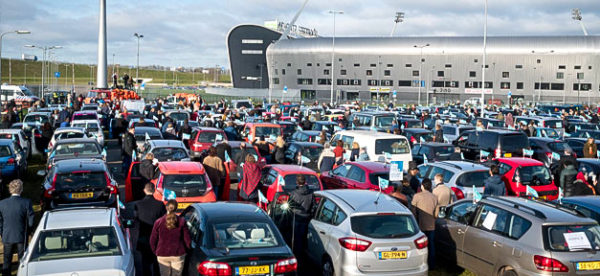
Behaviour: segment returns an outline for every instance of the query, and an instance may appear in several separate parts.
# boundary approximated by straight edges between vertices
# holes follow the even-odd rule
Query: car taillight
[[[573,153],[573,157],[576,158],[577,158],[577,155],[574,151]]]
[[[413,145],[416,141],[416,138],[415,140],[414,136],[411,136],[410,140],[412,144],[413,142]]]
[[[15,163],[15,159],[14,158],[10,158],[7,160],[7,164],[14,164]]]
[[[414,242],[417,249],[422,249],[427,248],[428,244],[428,238],[424,235],[415,240]]]
[[[291,258],[278,261],[275,265],[275,273],[284,273],[293,272],[297,270],[297,262],[296,258]]]
[[[457,200],[464,199],[465,197],[463,191],[456,187],[451,187],[451,189],[454,193],[457,199]]]
[[[205,178],[205,182],[207,183],[207,187],[206,192],[209,192],[213,190],[213,188],[212,184],[206,175],[204,176]]]
[[[501,156],[501,148],[499,147],[494,151],[495,155],[496,158],[500,158]]]
[[[276,202],[278,204],[282,204],[287,202],[289,198],[289,195],[282,194],[277,197]]]
[[[535,255],[534,258],[534,263],[537,269],[539,270],[551,272],[567,272],[569,271],[568,267],[559,261],[552,258],[548,258],[543,256]]]
[[[198,265],[198,272],[200,275],[209,276],[231,275],[232,275],[232,271],[229,265],[225,263],[213,262],[209,261],[205,261]]]
[[[372,242],[356,238],[349,237],[345,238],[340,238],[339,241],[340,245],[345,248],[349,250],[362,252],[366,251],[371,244],[371,243]]]
[[[37,132],[35,132],[34,135],[36,138],[41,138],[42,137],[41,133]]]
[[[117,194],[118,190],[118,187],[114,186],[111,181],[109,176],[108,173],[105,172],[105,179],[107,184],[106,184],[108,189],[109,189],[111,194]]]

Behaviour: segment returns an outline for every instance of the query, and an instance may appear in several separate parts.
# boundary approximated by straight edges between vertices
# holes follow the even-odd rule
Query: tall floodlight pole
[[[144,37],[143,35],[136,33],[134,33],[134,37],[138,38],[137,39],[137,55],[136,72],[136,84],[137,84],[139,76],[139,51],[140,39]],[[136,86],[137,88],[137,85]]]
[[[396,12],[396,15],[394,21],[394,26],[390,35],[390,37],[393,37],[397,27],[398,23],[399,23],[403,22],[405,14],[404,12]]]
[[[579,21],[581,27],[585,36],[588,36],[588,33],[582,20],[581,12],[580,9],[576,8],[572,10],[572,19],[578,21]]]
[[[0,33],[0,83],[2,83],[1,65],[2,51],[2,40],[5,35],[14,33],[15,34],[30,34],[31,32],[27,30],[13,30],[15,31],[10,31],[2,33]]]
[[[343,11],[330,10],[329,13],[333,15],[333,27],[332,48],[332,54],[331,81],[331,87],[330,104],[333,105],[334,101],[334,94],[335,74],[335,45],[336,25],[336,15],[340,13],[340,15],[344,13]]]
[[[99,22],[98,43],[97,71],[96,87],[104,89],[108,88],[107,77],[107,52],[106,17],[106,0],[100,0]]]
[[[482,74],[481,95],[481,115],[480,113],[481,118],[484,118],[485,108],[484,96],[485,94],[485,77],[486,61],[486,57],[487,35],[487,22],[488,4],[488,0],[483,0],[485,1],[484,10],[484,24],[483,45],[483,57]]]
[[[418,99],[418,104],[420,107],[421,103],[421,96],[422,78],[422,74],[423,54],[423,48],[428,47],[430,46],[429,42],[428,44],[422,45],[415,45],[412,47],[419,48],[420,48],[419,70],[419,80]],[[429,98],[427,95],[427,103],[429,99]]]

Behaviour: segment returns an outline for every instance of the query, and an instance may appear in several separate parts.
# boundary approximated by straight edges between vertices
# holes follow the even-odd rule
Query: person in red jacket
[[[182,275],[184,267],[186,251],[190,249],[190,235],[184,219],[175,214],[178,205],[176,200],[172,199],[166,203],[167,214],[156,221],[153,227],[150,239],[150,243],[152,251],[157,257],[161,276],[177,276]]]

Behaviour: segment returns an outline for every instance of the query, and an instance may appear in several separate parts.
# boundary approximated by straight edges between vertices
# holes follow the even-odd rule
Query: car
[[[128,229],[129,225],[119,221],[116,209],[112,208],[75,208],[49,211],[44,213],[20,262],[17,275],[21,276],[50,274],[57,275],[91,275],[95,274],[133,276],[135,275],[133,252],[131,248]]]
[[[379,179],[389,180],[390,165],[384,163],[369,161],[362,161],[360,162],[347,162],[340,166],[328,172],[324,172],[320,175],[320,179],[325,189],[357,189],[379,191]],[[393,192],[394,188],[391,184],[389,187],[381,192],[388,194]]]
[[[600,246],[600,227],[596,221],[585,217],[574,210],[542,201],[511,197],[486,197],[474,204],[472,200],[462,200],[440,209],[440,218],[436,220],[435,235],[437,255],[445,257],[451,262],[478,275],[597,275],[600,271]],[[582,238],[585,245],[579,248],[574,245],[577,238]],[[573,240],[573,247],[568,246]]]
[[[278,229],[265,212],[257,210],[256,205],[241,203],[230,203],[219,202],[215,203],[192,204],[182,213],[182,217],[186,220],[192,242],[192,248],[186,256],[187,270],[191,275],[228,275],[276,275],[289,276],[296,275],[297,261],[292,252],[285,242]]]
[[[569,133],[580,130],[600,130],[600,126],[597,124],[590,123],[579,121],[573,121],[569,120],[569,124],[566,127],[566,132]]]
[[[260,155],[260,154],[252,144],[241,141],[228,141],[229,146],[232,148],[232,154],[229,161],[225,160],[223,161],[227,163],[225,167],[229,176],[231,183],[238,183],[241,179],[243,175],[242,166],[238,166],[238,160],[240,164],[245,162],[240,155],[241,153],[241,144],[245,144],[246,151],[248,154],[256,156],[258,161],[262,165],[266,165],[266,159]],[[218,146],[218,142],[213,145]]]
[[[320,131],[312,130],[301,130],[303,131],[297,130],[299,131],[294,132],[292,136],[290,137],[289,142],[313,142],[317,143],[320,142],[321,137],[320,136],[321,132]]]
[[[553,158],[553,154],[564,155],[565,151],[573,152],[572,148],[567,143],[563,141],[551,138],[533,137],[529,137],[529,144],[531,149],[534,153],[531,157],[536,160],[543,162],[546,166],[550,167],[551,163],[559,161],[554,159]],[[576,159],[577,155],[573,154]]]
[[[188,143],[191,153],[192,158],[199,158],[204,150],[208,150],[212,146],[215,141],[220,140],[227,140],[227,137],[223,129],[204,127],[198,127],[192,129],[191,137],[188,141]]]
[[[555,129],[551,128],[535,127],[535,129],[533,137],[542,137],[556,139],[561,139],[564,137]]]
[[[149,140],[145,142],[143,148],[144,150],[140,157],[143,158],[149,153],[153,153],[154,157],[160,162],[169,161],[190,161],[190,157],[187,149],[182,141],[176,140]]]
[[[565,138],[564,140],[569,146],[577,157],[582,157],[584,156],[583,151],[584,146],[587,141],[587,138],[578,138],[568,137],[570,138]],[[600,148],[600,140],[594,139],[596,146]]]
[[[133,118],[129,120],[128,126],[129,128],[134,127],[132,128],[139,127],[154,127],[158,128],[158,124],[155,120],[143,118],[144,117],[140,118]]]
[[[593,138],[596,140],[600,140],[600,130],[577,130],[571,133],[571,137],[588,138]]]
[[[475,127],[477,123],[477,121],[481,120],[484,127],[488,129],[503,129],[505,124],[506,123],[502,120],[495,119],[489,118],[479,118],[475,120],[473,120],[471,121],[471,125],[473,125]]]
[[[265,137],[265,140],[271,142],[275,142],[275,140],[278,136],[282,136],[283,134],[281,125],[277,124],[267,123],[246,123],[240,135],[244,138],[244,141],[252,143],[255,138]]]
[[[9,180],[15,178],[19,178],[24,175],[27,171],[27,157],[25,152],[15,140],[9,139],[0,139],[0,170],[3,183],[7,183],[6,179]],[[1,187],[0,191],[2,191]]]
[[[424,127],[423,122],[419,119],[399,118],[401,119],[398,119],[399,126],[401,129],[404,128],[422,128]]]
[[[87,121],[91,120],[95,121],[99,121],[100,119],[97,112],[95,111],[78,111],[74,112],[71,118],[71,123],[78,121]]]
[[[446,160],[450,160],[450,159],[455,151],[453,145],[448,143],[428,142],[423,143],[419,143],[415,144],[411,151],[413,160],[418,165],[425,163],[425,158],[429,162],[434,162]]]
[[[519,124],[523,123],[527,125],[528,125],[532,120],[536,126],[541,127],[547,127],[555,129],[562,135],[563,135],[565,131],[564,130],[563,121],[560,119],[551,117],[535,116],[515,116],[514,118],[514,122],[515,124]]]
[[[57,141],[53,148],[48,153],[47,168],[49,169],[57,162],[61,160],[84,158],[85,159],[95,159],[104,160],[106,157],[106,151],[99,145],[95,139],[87,138],[74,138],[70,139],[64,139]]]
[[[542,162],[529,158],[516,158],[498,158],[493,161],[497,162],[502,179],[505,183],[508,196],[509,195],[523,197],[528,196],[526,191],[528,185],[535,190],[541,199],[550,200],[555,200],[558,196],[558,189],[554,182],[551,171]]]
[[[452,189],[457,199],[464,199],[462,198],[472,199],[475,192],[473,188],[479,193],[483,195],[485,180],[490,177],[489,168],[483,165],[465,161],[440,161],[421,165],[420,164],[418,178],[422,179],[427,178],[433,180],[436,174],[442,174],[444,184]]]
[[[276,122],[278,123],[276,124],[280,125],[284,139],[289,140],[292,134],[298,130],[297,125],[295,122],[287,121],[283,121],[281,120]]]
[[[193,203],[206,202],[216,202],[216,197],[211,183],[202,164],[196,162],[172,161],[170,162],[159,162],[157,167],[158,173],[158,177],[150,181],[155,185],[154,199],[167,203],[168,197],[165,191],[168,190],[175,194],[178,203],[177,212],[181,212]]]
[[[99,121],[97,120],[77,120],[79,121],[71,122],[71,127],[82,128],[84,128],[89,136],[92,138],[96,139],[97,141],[100,145],[104,145],[104,136],[102,128],[100,127],[101,125]]]
[[[23,125],[24,127],[31,126],[40,127],[47,122],[48,122],[52,125],[54,125],[54,120],[51,113],[49,112],[30,112],[24,117],[23,121]]]
[[[68,159],[56,162],[46,174],[43,170],[38,171],[38,175],[44,177],[42,184],[42,209],[49,210],[59,208],[88,206],[117,207],[118,184],[112,176],[108,167],[104,161],[100,159]]]
[[[433,141],[434,137],[433,136],[433,132],[430,130],[422,128],[404,128],[402,131],[402,135],[409,139],[411,146],[413,146],[420,143]]]
[[[27,158],[31,157],[32,153],[31,141],[28,138],[22,129],[14,129],[10,128],[12,129],[0,129],[0,139],[9,139],[17,141],[19,145],[23,149],[25,153],[25,157]]]
[[[262,170],[261,185],[262,183],[261,191],[266,197],[269,202],[279,202],[279,203],[287,201],[289,192],[293,191],[296,187],[296,179],[298,175],[304,175],[305,177],[307,187],[313,191],[323,190],[323,186],[316,172],[308,168],[295,165],[284,165],[279,164],[275,165],[266,165]],[[281,180],[281,179],[283,179],[283,184]]]
[[[87,132],[85,128],[77,127],[63,127],[55,130],[51,139],[48,145],[48,151],[50,151],[53,147],[56,142],[62,140],[62,139],[85,138],[90,138],[92,137],[88,137]]]
[[[170,111],[165,113],[165,116],[170,118],[173,119],[174,122],[183,121],[186,119],[190,120],[190,116],[189,112],[183,111]]]
[[[287,145],[287,149],[285,151],[285,159],[288,164],[299,164],[298,155],[308,158],[308,160],[300,160],[302,166],[304,166],[316,171],[318,170],[317,165],[318,160],[322,152],[324,147],[320,143],[306,142],[292,142]],[[308,161],[310,162],[303,162]]]
[[[474,126],[466,125],[458,125],[444,124],[446,125],[442,125],[443,136],[445,140],[446,140],[451,143],[453,142],[465,132],[470,130],[474,130],[475,128]]]
[[[138,150],[143,151],[145,151],[143,147],[146,141],[149,140],[162,140],[163,138],[162,134],[158,128],[154,127],[143,127],[142,126],[134,128],[134,135],[136,142]]]
[[[395,114],[391,112],[369,111],[362,112],[352,113],[349,118],[352,128],[363,128],[386,132],[391,129],[396,120]],[[422,125],[418,126],[422,128]]]
[[[411,150],[409,142],[404,136],[380,132],[355,130],[344,130],[338,132],[331,138],[330,142],[332,146],[336,145],[338,140],[342,140],[344,149],[347,151],[352,150],[353,142],[357,142],[360,147],[366,147],[366,151],[371,161],[383,162],[390,161],[403,161],[403,170],[407,172],[409,163],[412,159]]]
[[[600,197],[593,195],[589,195],[587,196],[578,196],[566,197],[561,199],[554,202],[559,204],[563,206],[571,208],[583,214],[587,217],[593,219],[600,224]]]
[[[483,155],[485,151],[489,155],[496,158],[503,157],[523,156],[523,149],[529,147],[528,137],[523,132],[507,130],[484,130],[480,131],[476,130],[472,130],[463,133],[457,140],[453,142],[454,145],[460,147],[465,159],[472,160],[480,160],[487,157]]]
[[[326,132],[329,136],[333,135],[338,127],[338,123],[330,121],[315,121],[317,122],[313,122],[311,129],[316,131],[320,131],[325,130]]]
[[[314,214],[308,226],[307,245],[307,256],[324,275],[428,275],[427,252],[428,239],[420,230],[417,223],[410,210],[403,205],[397,200],[387,195],[372,191],[350,190],[327,190],[315,192],[316,206]]]

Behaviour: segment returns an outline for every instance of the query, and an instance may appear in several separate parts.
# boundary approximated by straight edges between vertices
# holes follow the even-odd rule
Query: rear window
[[[284,178],[285,184],[284,189],[287,191],[292,191],[296,189],[296,179],[298,174],[289,174],[291,175],[286,175]],[[320,183],[318,179],[315,175],[312,175],[304,174],[306,182],[306,185],[312,190],[320,190]]]
[[[0,157],[7,157],[12,156],[11,150],[9,146],[0,146]]]
[[[486,170],[482,171],[477,171],[465,173],[461,175],[458,179],[456,183],[457,186],[468,187],[484,187],[484,181],[488,178],[490,177],[489,172]]]
[[[566,150],[571,150],[571,148],[567,143],[563,142],[551,142],[553,143],[549,143],[548,146],[552,151],[557,152],[563,152]]]
[[[323,149],[323,148],[315,146],[310,146],[312,147],[306,147],[302,149],[302,155],[314,161],[318,160],[319,157]]]
[[[64,139],[77,138],[84,138],[85,136],[83,133],[79,132],[64,132],[57,134],[55,137],[56,140]]]
[[[198,188],[204,190],[206,189],[206,183],[205,178],[203,174],[172,174],[174,175],[168,174],[170,175],[163,175],[162,183],[164,184],[164,187],[171,188]]]
[[[255,248],[274,247],[280,245],[279,240],[276,235],[276,230],[272,229],[270,225],[264,222],[233,222],[229,223],[219,223],[214,225],[213,230],[213,234],[214,248],[240,249]]]
[[[510,135],[502,135],[500,139],[501,143],[501,146],[502,150],[508,151],[512,151],[521,150],[524,148],[528,148],[529,146],[528,139],[526,135],[522,134],[512,134]]]
[[[255,129],[255,133],[256,133],[255,137],[258,137],[265,136],[265,138],[267,138],[273,135],[274,137],[280,136],[281,132],[280,128],[274,127],[256,127]]]
[[[70,155],[75,155],[73,156],[82,155],[98,155],[101,153],[99,148],[98,148],[97,144],[93,143],[78,143],[76,144],[66,143],[57,145],[54,154],[55,156]]]
[[[223,135],[217,132],[200,132],[198,137],[197,141],[201,143],[213,143],[216,139],[217,134],[223,136]]]
[[[90,114],[75,114],[73,120],[96,120],[97,118],[97,114],[93,113],[88,113]]]
[[[393,122],[395,119],[395,117],[391,116],[379,116],[375,117],[375,126],[377,127],[388,128],[392,126]]]
[[[171,118],[176,121],[183,121],[188,118],[188,115],[185,113],[172,113],[168,116]]]
[[[441,147],[435,147],[431,148],[434,150],[436,156],[439,155],[443,155],[441,156],[448,155],[449,155],[453,153],[454,151],[454,147],[450,146],[445,146]]]
[[[422,128],[422,123],[419,121],[405,121],[404,123],[406,128]]]
[[[566,226],[562,225],[563,226],[551,226],[545,227],[545,232],[549,249],[553,251],[568,251],[591,250],[600,250],[600,226],[596,225],[570,225]],[[568,243],[571,242],[571,245]]]
[[[241,154],[241,149],[239,148],[232,148],[232,155],[230,158],[234,161],[238,159],[240,154]],[[258,154],[255,149],[254,147],[248,146],[247,146],[245,150],[248,154],[258,156]],[[244,162],[246,161],[241,161]]]
[[[384,180],[389,180],[389,172],[379,172],[377,173],[373,173],[369,174],[369,179],[371,184],[376,185],[378,185],[379,181],[379,178],[386,179]]]
[[[155,158],[162,162],[168,160],[177,161],[188,157],[188,156],[185,150],[181,148],[176,148],[174,147],[170,148],[164,147],[166,148],[156,148],[151,152],[153,153]]]
[[[61,174],[58,174],[55,185],[57,190],[64,190],[86,188],[102,188],[107,186],[107,181],[106,176],[104,172],[92,172],[87,171],[83,172],[73,172]]]
[[[235,108],[239,108],[237,109],[244,107],[248,109],[252,108],[252,107],[251,103],[247,102],[237,102]],[[289,108],[289,107],[287,107],[283,109],[285,110],[283,111],[287,111]]]
[[[375,154],[382,154],[385,152],[392,154],[406,154],[410,153],[410,148],[408,142],[408,140],[400,138],[393,138],[391,139],[377,139],[375,142]]]
[[[388,239],[409,237],[415,235],[419,230],[412,216],[408,215],[367,215],[365,216],[357,216],[351,217],[351,225],[352,231],[360,235],[372,238],[383,239],[388,238]]]
[[[545,120],[544,123],[545,127],[554,128],[563,128],[563,125],[561,120]]]
[[[117,235],[113,227],[97,227],[93,228],[87,228],[65,229],[46,231],[41,231],[37,241],[31,253],[31,257],[30,261],[38,261],[93,257],[110,256],[118,256],[122,255]]]
[[[24,119],[24,123],[44,123],[49,121],[47,116],[43,115],[29,115]]]
[[[503,121],[489,120],[488,120],[486,124],[488,124],[485,126],[494,127],[500,127],[500,128],[504,127],[504,123]]]
[[[544,166],[528,166],[526,167],[522,167],[518,169],[518,175],[521,181],[524,185],[537,186],[546,185],[551,184],[552,180],[550,172],[548,168]]]
[[[73,123],[72,126],[73,127],[85,128],[88,132],[98,132],[99,128],[98,124],[96,123]]]

